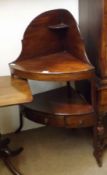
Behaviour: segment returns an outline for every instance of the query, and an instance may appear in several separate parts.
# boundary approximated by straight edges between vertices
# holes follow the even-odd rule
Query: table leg
[[[17,130],[14,132],[16,133],[20,132],[23,126],[23,114],[24,116],[23,110],[23,106],[22,108],[20,104],[19,109],[19,118],[20,122],[19,120],[19,126]]]
[[[3,161],[8,168],[12,173],[14,175],[20,175],[22,174],[18,172],[12,164],[9,159],[11,157],[18,155],[23,149],[24,148],[20,148],[15,150],[11,150],[8,146],[8,145],[10,141],[8,138],[4,139],[1,139],[0,137],[0,159],[3,160]]]

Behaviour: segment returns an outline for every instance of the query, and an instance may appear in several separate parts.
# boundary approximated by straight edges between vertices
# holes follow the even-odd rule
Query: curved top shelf
[[[86,54],[84,44],[81,38],[80,32],[77,24],[74,18],[70,12],[66,10],[62,9],[58,9],[56,10],[52,10],[45,12],[41,14],[32,21],[27,28],[24,34],[24,37],[22,43],[22,50],[20,55],[17,60],[11,63],[10,67],[12,75],[14,75],[22,78],[29,79],[44,81],[67,81],[76,80],[89,79],[95,76],[94,68],[89,61]],[[53,32],[49,31],[53,29]]]
[[[59,52],[61,53],[57,53],[51,54],[47,56],[37,57],[30,59],[29,58],[24,60],[25,59],[21,60],[11,63],[10,66],[12,74],[18,76],[22,78],[29,79],[37,80],[52,81],[66,81],[75,80],[88,79],[93,77],[94,75],[94,67],[88,63],[76,58],[69,53],[67,52]]]

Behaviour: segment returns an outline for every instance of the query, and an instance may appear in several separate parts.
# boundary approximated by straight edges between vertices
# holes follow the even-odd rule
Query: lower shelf
[[[48,125],[62,127],[72,127],[70,128],[85,127],[94,126],[96,122],[96,115],[92,106],[93,105],[88,104],[85,99],[81,95],[77,93],[71,88],[71,92],[70,90],[69,93],[67,87],[64,87],[60,88],[52,90],[34,95],[34,100],[30,103],[24,104],[20,106],[22,111],[23,111],[25,117],[35,122],[36,122]]]

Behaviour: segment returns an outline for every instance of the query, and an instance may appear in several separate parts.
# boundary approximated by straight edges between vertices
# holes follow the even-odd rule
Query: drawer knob
[[[84,123],[83,122],[81,119],[79,122],[79,127],[82,127]]]

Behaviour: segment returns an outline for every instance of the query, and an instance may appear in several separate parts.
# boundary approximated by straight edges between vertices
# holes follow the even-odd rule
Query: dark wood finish
[[[86,54],[83,42],[75,20],[72,15],[71,13],[66,10],[60,9],[56,10],[52,10],[44,13],[35,18],[30,24],[26,30],[24,34],[24,36],[22,44],[22,51],[20,55],[15,62],[11,63],[10,62],[10,67],[12,75],[16,75],[22,78],[30,79],[54,81],[65,81],[91,78],[94,74],[94,68],[90,63],[86,55]]]
[[[79,13],[80,19],[80,30],[84,40],[86,46],[86,50],[88,55],[88,57],[93,65],[94,65],[96,69],[95,68],[98,78],[98,93],[99,99],[98,101],[100,105],[99,106],[100,110],[105,103],[105,108],[107,99],[103,97],[106,95],[105,91],[107,88],[107,67],[106,50],[107,40],[106,35],[107,25],[107,17],[106,19],[107,13],[107,2],[104,0],[105,1],[99,0],[79,0],[79,4],[80,14]],[[103,103],[102,101],[103,98]],[[94,19],[93,17],[94,15]]]
[[[14,77],[8,76],[1,76],[0,79],[0,107],[11,105],[19,104],[27,102],[30,102],[32,99],[32,95],[27,82],[26,80],[20,79]],[[18,172],[11,163],[9,159],[11,157],[18,155],[22,150],[22,148],[16,149],[18,150],[11,150],[8,146],[8,145],[10,141],[7,137],[7,139],[1,139],[1,136],[0,138],[0,159],[2,159],[6,165],[12,173],[12,174],[16,175],[20,175],[22,174]]]
[[[97,134],[98,134],[97,137],[98,138],[97,143],[98,141],[97,148],[97,154],[95,151],[95,156],[98,157],[98,156],[101,157],[102,155],[103,145],[104,139],[104,127],[103,123],[104,118],[107,114],[107,1],[105,0],[79,0],[79,9],[80,25],[79,23],[81,33],[86,46],[86,51],[88,55],[88,57],[93,65],[95,66],[97,78],[97,108],[99,119],[98,117]]]
[[[33,101],[30,103],[21,105],[21,109],[24,115],[25,116],[32,121],[44,124],[49,125],[60,127],[74,128],[83,127],[89,127],[95,125],[96,117],[94,109],[92,105],[87,103],[85,99],[79,94],[78,94],[71,88],[72,93],[72,97],[70,98],[68,98],[67,86],[62,88],[60,88],[53,90],[52,90],[42,93],[34,95]]]
[[[94,67],[76,58],[69,53],[65,52],[59,52],[61,53],[57,53],[50,55],[36,58],[31,60],[27,59],[22,61],[17,62],[14,66],[14,64],[11,64],[11,68],[14,69],[14,74],[24,78],[34,79],[39,80],[58,81],[64,81],[85,79],[94,77]]]
[[[15,167],[14,167],[9,159],[10,158],[14,156],[16,156],[20,153],[22,152],[23,148],[20,148],[16,150],[11,150],[8,146],[8,139],[10,141],[8,138],[6,139],[0,140],[0,159],[2,159],[5,164],[11,172],[13,175],[22,175],[18,170],[17,171]]]
[[[22,50],[20,55],[14,62],[10,63],[10,67],[11,73],[13,77],[15,76],[20,78],[37,80],[56,81],[67,81],[67,89],[63,91],[62,89],[54,90],[40,94],[34,97],[34,101],[27,106],[23,104],[20,108],[20,118],[21,124],[18,130],[23,126],[22,114],[26,114],[29,119],[37,122],[54,126],[63,127],[73,128],[84,127],[91,127],[95,128],[93,134],[95,138],[96,134],[96,85],[95,87],[96,79],[94,67],[90,62],[86,54],[83,40],[82,40],[78,26],[74,18],[70,12],[61,8],[56,10],[52,10],[41,14],[32,21],[27,28],[24,34],[22,42]],[[77,93],[75,94],[74,90],[71,91],[70,83],[71,79],[74,83],[80,80],[88,80],[90,87],[90,102],[86,102],[81,97],[77,98]],[[94,149],[96,149],[96,137],[94,142],[95,144]]]

